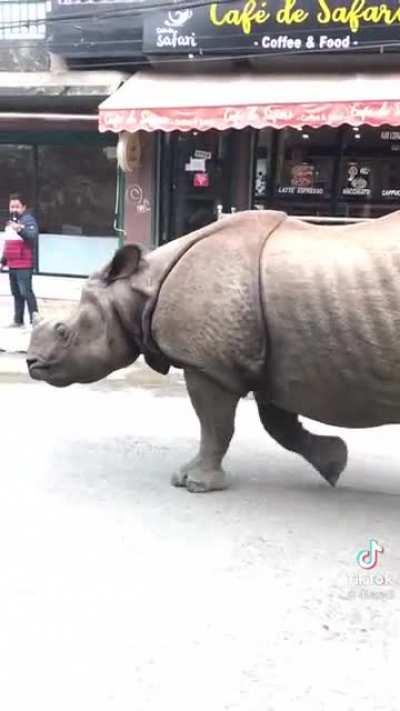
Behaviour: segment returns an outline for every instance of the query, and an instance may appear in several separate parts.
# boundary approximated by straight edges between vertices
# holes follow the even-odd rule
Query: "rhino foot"
[[[192,464],[191,466],[187,465],[181,469],[179,473],[172,475],[171,484],[176,487],[185,487],[190,493],[206,493],[210,491],[222,490],[226,488],[227,484],[225,479],[225,475],[222,469],[212,470],[203,470],[199,465]]]
[[[182,466],[179,472],[173,474],[171,480],[171,484],[176,487],[186,487],[187,480],[190,472],[195,469],[199,462],[199,458],[197,455],[195,458],[189,461],[186,465]]]
[[[348,451],[345,443],[340,437],[322,436],[318,436],[313,439],[312,450],[308,458],[310,462],[327,482],[334,488],[342,472],[346,467],[348,456]]]
[[[195,474],[191,474],[186,481],[186,489],[192,493],[205,493],[211,491],[218,491],[227,488],[224,472],[222,470],[211,473],[207,472],[203,479],[199,477],[194,478]]]
[[[174,473],[171,478],[171,485],[175,487],[185,487],[186,485],[187,477],[187,473],[183,474],[182,472],[177,472],[179,473]]]

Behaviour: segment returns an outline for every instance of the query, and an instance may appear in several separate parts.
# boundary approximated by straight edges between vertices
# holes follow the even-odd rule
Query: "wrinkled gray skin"
[[[397,344],[400,324],[400,213],[369,223],[343,228],[317,227],[267,213],[241,213],[196,233],[205,237],[197,242],[190,235],[144,256],[133,244],[119,250],[111,263],[86,283],[77,312],[63,323],[41,322],[34,327],[27,361],[31,377],[59,387],[99,380],[111,372],[134,362],[144,345],[141,341],[143,304],[156,295],[156,304],[151,323],[152,338],[168,363],[183,368],[188,392],[201,426],[201,442],[197,456],[173,476],[172,483],[197,493],[225,488],[226,482],[221,463],[233,435],[236,406],[240,398],[253,390],[263,427],[284,447],[303,456],[333,487],[347,462],[347,449],[341,438],[315,435],[302,428],[298,414],[338,426],[361,427],[400,422],[400,349]],[[263,249],[260,262],[256,235],[271,234]],[[257,291],[259,263],[262,288]]]

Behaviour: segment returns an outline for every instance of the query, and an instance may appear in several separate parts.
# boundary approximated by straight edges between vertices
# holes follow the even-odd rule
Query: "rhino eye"
[[[68,330],[65,324],[59,323],[55,325],[55,329],[57,334],[60,338],[65,340],[67,338],[68,334]]]

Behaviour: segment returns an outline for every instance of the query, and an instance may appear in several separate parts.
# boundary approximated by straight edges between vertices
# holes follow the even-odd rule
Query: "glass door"
[[[231,194],[232,136],[230,131],[222,132],[213,130],[205,132],[174,133],[169,140],[170,168],[169,176],[171,188],[167,235],[170,240],[198,229],[217,219],[219,204],[224,212],[231,212],[230,198]]]

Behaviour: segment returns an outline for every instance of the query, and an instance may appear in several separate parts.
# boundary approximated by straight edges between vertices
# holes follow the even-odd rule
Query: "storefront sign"
[[[143,29],[143,51],[150,54],[159,53],[216,53],[220,52],[232,54],[245,51],[251,53],[278,52],[351,51],[363,47],[379,51],[380,47],[387,45],[397,49],[400,24],[400,7],[397,0],[380,3],[375,0],[299,0],[234,0],[227,3],[213,3],[186,8],[180,2],[180,9],[159,13],[145,13]]]
[[[400,124],[400,101],[378,101],[354,102],[348,102],[293,104],[273,104],[261,106],[221,107],[206,107],[202,106],[184,109],[167,108],[159,109],[108,109],[100,110],[99,123],[100,131],[138,131],[207,130],[212,129],[225,130],[231,128],[240,129],[250,126],[258,129],[269,127],[278,129],[290,126],[296,128],[307,126],[317,128],[326,125],[336,127],[346,123],[353,126],[368,124],[372,126],[391,125],[395,126]]]
[[[363,49],[379,52],[385,45],[395,52],[399,49],[400,6],[396,0],[380,3],[376,0],[264,0],[236,0],[206,4],[189,2],[187,9],[181,0],[175,3],[173,10],[142,9],[132,0],[52,0],[46,16],[51,20],[47,25],[47,39],[49,50],[65,56],[100,57],[140,57],[144,54],[215,54],[303,52],[342,52]],[[39,26],[44,30],[44,23]]]

